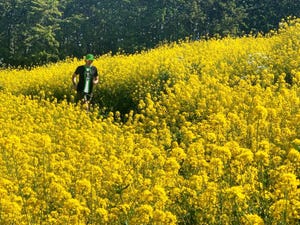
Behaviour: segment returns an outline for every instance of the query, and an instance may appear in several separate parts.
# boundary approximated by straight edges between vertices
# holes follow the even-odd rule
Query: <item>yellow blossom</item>
[[[5,224],[134,224],[222,224],[299,224],[299,184],[300,116],[299,79],[300,19],[294,19],[267,37],[263,35],[193,41],[189,40],[160,46],[151,50],[129,55],[117,54],[100,56],[94,63],[99,69],[100,83],[94,88],[94,108],[88,114],[78,105],[74,104],[75,91],[71,88],[70,79],[75,68],[83,62],[75,58],[49,65],[33,67],[29,69],[1,68],[0,76],[0,223]],[[286,76],[290,76],[292,83],[286,83]]]

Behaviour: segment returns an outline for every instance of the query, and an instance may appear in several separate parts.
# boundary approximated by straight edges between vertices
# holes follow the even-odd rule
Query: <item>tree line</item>
[[[43,64],[56,61],[70,57],[81,57],[88,52],[98,55],[109,53],[113,54],[120,51],[127,53],[132,53],[154,47],[163,42],[171,42],[187,38],[194,40],[216,36],[222,37],[228,35],[238,36],[246,34],[266,33],[272,29],[276,30],[281,19],[291,16],[300,17],[300,4],[291,0],[160,0],[7,0],[0,3],[0,66],[27,66]]]

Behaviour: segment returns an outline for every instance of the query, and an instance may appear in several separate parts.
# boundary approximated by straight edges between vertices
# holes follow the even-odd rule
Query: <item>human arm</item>
[[[73,87],[76,91],[77,87],[77,84],[76,79],[77,75],[75,72],[72,76],[72,81]]]
[[[98,71],[96,67],[92,67],[94,68],[93,84],[98,84],[99,80]]]
[[[98,84],[99,80],[98,76],[95,76],[93,79],[93,84]]]

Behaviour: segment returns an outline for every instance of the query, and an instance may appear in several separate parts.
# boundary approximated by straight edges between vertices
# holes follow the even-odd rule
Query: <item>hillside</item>
[[[189,224],[274,224],[297,225],[300,219],[300,128],[300,102],[299,98],[300,66],[300,23],[296,20],[282,25],[280,30],[266,36],[214,39],[164,45],[143,53],[128,55],[105,55],[97,57],[94,63],[100,74],[100,82],[95,91],[95,105],[92,112],[87,113],[74,104],[74,92],[71,87],[71,76],[77,66],[84,62],[79,58],[30,69],[8,69],[0,71],[0,119],[2,127],[0,131],[0,224]]]

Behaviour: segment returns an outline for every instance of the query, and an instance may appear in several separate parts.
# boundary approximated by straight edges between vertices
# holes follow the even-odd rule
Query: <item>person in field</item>
[[[93,88],[98,82],[98,72],[96,67],[91,65],[93,64],[94,59],[94,55],[88,53],[85,57],[85,65],[78,66],[75,71],[72,77],[72,80],[73,86],[77,93],[76,95],[76,99],[75,100],[77,104],[80,100],[80,102],[87,105],[87,110],[91,109],[90,108],[90,103],[92,99],[93,95]],[[79,76],[78,82],[77,80],[77,76]]]

